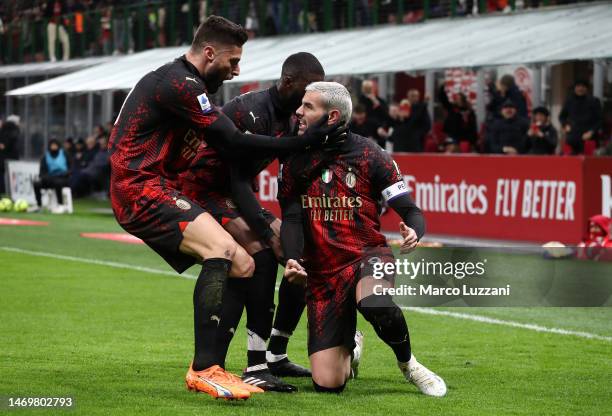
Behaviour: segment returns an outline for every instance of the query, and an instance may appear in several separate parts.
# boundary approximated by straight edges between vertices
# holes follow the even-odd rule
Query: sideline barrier
[[[399,153],[394,156],[413,197],[426,216],[428,233],[481,238],[537,242],[558,241],[575,244],[580,241],[585,233],[588,218],[597,214],[612,216],[612,158],[608,157],[499,156],[489,155],[471,155],[403,154]],[[279,209],[276,200],[278,164],[274,163],[259,175],[258,181],[259,189],[258,196],[264,207],[279,215]],[[398,232],[399,217],[392,212],[383,216],[381,223],[383,231]]]

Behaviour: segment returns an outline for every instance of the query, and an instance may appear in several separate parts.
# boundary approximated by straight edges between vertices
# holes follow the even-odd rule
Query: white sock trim
[[[273,354],[269,351],[266,351],[266,358],[267,362],[277,362],[283,360],[283,359],[288,357],[287,354],[281,354],[277,355]]]
[[[245,372],[248,372],[266,370],[268,369],[267,363],[264,363],[249,367],[248,366],[245,370]]]
[[[287,338],[290,338],[292,334],[287,332],[281,331],[275,328],[273,328],[271,332],[271,336],[279,336]]]
[[[251,330],[247,330],[248,339],[247,340],[247,349],[251,351],[265,351],[266,349],[266,341],[257,334]]]

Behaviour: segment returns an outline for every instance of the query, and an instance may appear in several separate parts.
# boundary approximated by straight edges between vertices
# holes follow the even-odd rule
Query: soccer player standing
[[[230,279],[224,296],[219,332],[218,361],[222,363],[239,322],[244,308],[247,312],[248,350],[247,354],[248,364],[242,376],[244,381],[266,390],[289,392],[296,389],[275,376],[310,377],[311,371],[288,360],[286,353],[288,338],[295,329],[305,306],[305,294],[303,286],[294,284],[283,278],[279,292],[279,301],[269,350],[266,355],[266,342],[271,334],[274,311],[274,297],[278,264],[277,259],[280,255],[280,221],[270,213],[262,210],[252,190],[252,183],[256,176],[280,154],[276,152],[257,152],[233,161],[230,167],[222,162],[223,155],[214,148],[201,147],[191,168],[181,175],[182,187],[186,195],[197,202],[216,218],[235,239],[254,259],[255,269],[251,279]],[[235,98],[223,106],[223,111],[241,131],[278,137],[291,135],[296,129],[295,112],[301,103],[307,84],[325,79],[324,71],[318,59],[310,53],[301,52],[289,56],[283,63],[279,82],[268,89],[244,94]]]
[[[284,164],[279,175],[279,198],[283,214],[281,237],[287,262],[285,277],[293,279],[307,277],[307,308],[309,324],[308,348],[315,390],[325,392],[342,392],[351,371],[351,352],[355,346],[356,309],[370,322],[377,334],[395,353],[399,367],[405,378],[427,395],[442,396],[446,394],[446,385],[441,378],[417,362],[412,354],[408,329],[402,312],[389,295],[375,295],[374,285],[392,287],[394,276],[387,275],[382,280],[374,279],[374,265],[381,262],[393,262],[393,254],[380,230],[378,201],[381,195],[401,217],[400,230],[403,240],[401,252],[405,253],[413,250],[424,231],[424,220],[420,211],[411,199],[398,167],[388,154],[367,138],[348,132],[345,141],[335,150],[296,155]],[[341,122],[347,125],[351,117],[351,97],[345,87],[338,83],[318,82],[309,85],[297,114],[301,133],[315,120],[328,113],[330,123]],[[303,257],[304,267],[298,262]]]
[[[198,261],[202,261],[202,269],[195,285],[193,300],[194,312],[195,354],[186,379],[188,387],[218,397],[244,399],[261,390],[245,383],[218,366],[215,349],[224,286],[228,276],[249,277],[253,274],[254,261],[205,210],[182,193],[178,181],[178,175],[189,167],[200,146],[222,147],[237,155],[259,149],[297,149],[322,141],[330,131],[322,127],[310,131],[305,140],[244,134],[208,100],[207,94],[216,92],[223,82],[239,75],[242,46],[247,41],[247,33],[242,27],[220,17],[211,16],[198,28],[190,49],[185,55],[145,75],[128,94],[113,128],[109,144],[111,155],[111,201],[117,221],[127,231],[140,238],[168,262],[179,274]]]

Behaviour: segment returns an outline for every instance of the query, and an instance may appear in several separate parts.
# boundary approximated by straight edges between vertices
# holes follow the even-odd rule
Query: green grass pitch
[[[0,216],[50,221],[49,227],[0,227],[0,396],[22,397],[35,396],[74,396],[76,408],[65,414],[101,415],[215,415],[396,415],[475,415],[611,414],[612,410],[612,342],[608,339],[590,339],[406,311],[416,358],[446,379],[449,388],[447,397],[440,399],[427,398],[402,379],[390,350],[375,335],[369,324],[359,317],[358,327],[365,332],[365,345],[359,379],[350,382],[344,395],[315,395],[309,379],[291,379],[301,391],[291,395],[268,393],[255,396],[245,402],[226,402],[186,391],[183,378],[192,353],[192,280],[161,274],[33,255],[45,253],[114,262],[169,271],[168,267],[148,247],[80,238],[79,232],[120,232],[112,215],[90,213],[95,203],[79,203],[76,215],[4,214]],[[612,337],[612,308],[445,308],[452,311]],[[243,319],[228,356],[228,368],[238,374],[246,362],[246,339]],[[307,364],[305,317],[289,343],[289,354],[294,361]],[[4,414],[64,414],[62,410],[4,410]],[[7,247],[28,252],[6,251]]]

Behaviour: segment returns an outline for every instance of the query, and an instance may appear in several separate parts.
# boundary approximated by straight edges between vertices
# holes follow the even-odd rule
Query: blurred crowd
[[[96,127],[91,135],[85,138],[74,139],[70,137],[60,140],[54,137],[50,138],[44,153],[39,162],[39,178],[33,184],[38,205],[41,206],[41,189],[55,189],[58,203],[62,205],[62,187],[69,187],[76,198],[93,194],[106,199],[110,180],[110,155],[107,148],[110,129],[110,125],[104,126],[100,125]],[[21,137],[21,129],[19,116],[12,115],[0,123],[0,178],[4,178],[5,160],[19,160],[18,144]],[[4,179],[0,183],[0,194],[6,193]]]
[[[581,80],[576,81],[558,116],[559,131],[554,127],[549,109],[541,106],[528,110],[527,101],[511,75],[505,75],[489,86],[485,121],[479,126],[475,112],[468,97],[461,93],[449,93],[444,82],[437,90],[435,105],[443,111],[433,111],[441,116],[432,121],[429,109],[430,97],[423,97],[419,89],[408,89],[406,97],[397,102],[388,103],[378,95],[376,81],[368,79],[363,80],[358,91],[354,91],[354,105],[350,129],[356,133],[374,140],[382,147],[394,152],[422,152],[554,155],[612,155],[610,126],[604,127],[601,102],[590,94],[588,82]],[[41,188],[55,188],[61,204],[61,187],[69,186],[76,197],[98,193],[102,197],[106,197],[110,175],[108,145],[111,123],[105,126],[99,125],[87,138],[50,138],[45,152],[40,161],[40,179],[34,186],[39,201]],[[22,138],[20,120],[17,115],[12,115],[0,122],[0,178],[4,177],[5,161],[19,158],[19,142]],[[0,181],[0,194],[4,193],[4,181]]]
[[[62,59],[66,60],[77,57],[130,53],[155,47],[186,45],[190,43],[194,28],[209,14],[218,14],[240,23],[247,29],[252,37],[294,33],[304,33],[377,24],[414,23],[431,18],[479,14],[578,2],[577,0],[486,0],[408,0],[351,0],[251,0],[241,1],[219,0],[167,0],[145,1],[111,0],[26,0],[18,1],[0,0],[0,64]]]
[[[609,128],[605,128],[600,100],[590,95],[588,82],[582,80],[576,81],[562,108],[558,120],[562,131],[557,131],[552,122],[550,110],[542,106],[535,107],[529,113],[525,95],[519,90],[512,75],[504,75],[495,83],[489,85],[486,121],[479,126],[475,112],[468,98],[464,93],[449,94],[444,84],[437,90],[437,103],[443,110],[441,119],[432,122],[427,108],[430,97],[423,97],[417,89],[409,89],[405,98],[398,102],[387,103],[375,93],[375,83],[371,80],[364,80],[353,113],[351,129],[357,133],[375,140],[381,147],[391,149],[395,152],[422,152],[516,154],[556,155],[612,155],[612,145]]]

